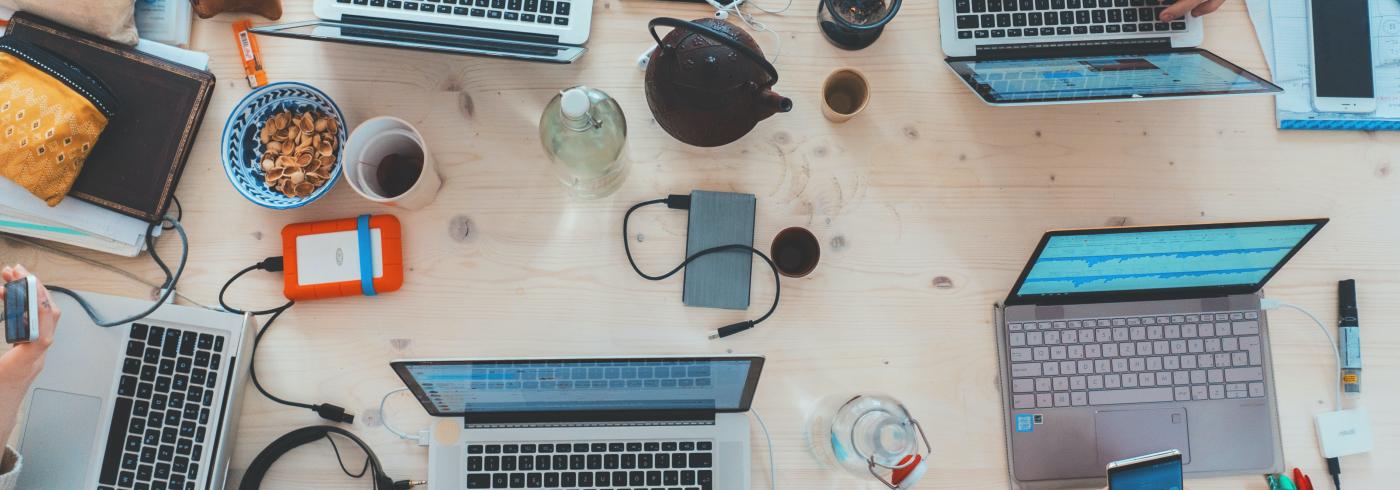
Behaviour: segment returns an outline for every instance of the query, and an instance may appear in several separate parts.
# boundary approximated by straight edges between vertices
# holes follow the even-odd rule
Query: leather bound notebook
[[[211,73],[188,67],[70,29],[32,14],[20,12],[11,19],[6,35],[43,47],[85,70],[106,85],[117,101],[116,115],[99,139],[69,195],[115,211],[151,222],[159,220],[167,210],[211,98],[215,80]]]

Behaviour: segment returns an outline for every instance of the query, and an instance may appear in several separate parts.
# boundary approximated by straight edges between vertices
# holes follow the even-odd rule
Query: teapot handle
[[[770,84],[776,84],[779,78],[776,68],[761,54],[730,36],[710,27],[697,23],[673,18],[660,17],[652,19],[649,23],[649,30],[658,47],[664,47],[661,39],[656,30],[657,25],[675,28],[685,27],[701,33],[707,37],[731,48],[758,64],[770,78]]]

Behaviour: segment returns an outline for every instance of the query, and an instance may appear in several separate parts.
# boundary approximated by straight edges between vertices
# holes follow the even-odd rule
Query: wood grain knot
[[[473,226],[472,221],[466,215],[456,215],[449,222],[449,234],[453,240],[461,243],[465,243],[470,239]]]

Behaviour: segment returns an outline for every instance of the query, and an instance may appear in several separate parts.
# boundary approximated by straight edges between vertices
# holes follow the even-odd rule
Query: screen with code
[[[1111,233],[1052,235],[1034,262],[1016,295],[1034,295],[1216,286],[1254,285],[1263,280],[1304,241],[1318,224],[1289,224],[1285,225]]]

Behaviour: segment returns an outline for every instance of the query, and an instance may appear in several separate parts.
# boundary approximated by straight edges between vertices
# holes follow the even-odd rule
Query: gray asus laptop
[[[1161,22],[1158,17],[1172,0],[939,0],[941,43],[949,67],[987,104],[1001,106],[1057,104],[1276,93],[1282,89],[1200,47],[1205,31],[1201,19],[1190,15],[1172,22]]]
[[[430,414],[442,418],[431,432],[428,479],[431,490],[451,490],[485,488],[586,488],[609,489],[664,488],[743,490],[750,488],[750,436],[747,415],[765,359],[760,356],[702,357],[417,360],[395,361],[391,366]]]
[[[25,460],[18,487],[26,489],[106,489],[151,488],[215,490],[224,489],[252,346],[254,322],[251,317],[166,304],[144,320],[107,329],[96,326],[73,299],[55,293],[54,300],[64,313],[47,356],[46,367],[27,393],[25,422],[20,431],[19,451]],[[98,311],[115,318],[147,309],[151,302],[90,293],[81,293]]]
[[[1102,484],[1107,462],[1172,449],[1181,451],[1186,474],[1276,473],[1283,468],[1267,322],[1260,308],[1261,288],[1328,220],[1309,220],[1053,231],[1046,233],[998,313],[997,332],[1012,482],[1023,489]]]

